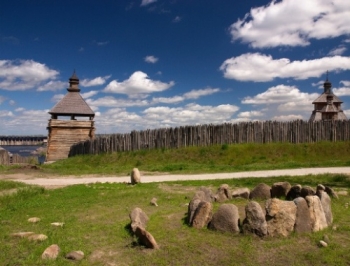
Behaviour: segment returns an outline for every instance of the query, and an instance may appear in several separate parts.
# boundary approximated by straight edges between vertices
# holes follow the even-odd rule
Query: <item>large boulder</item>
[[[319,231],[327,227],[328,226],[324,211],[319,197],[315,195],[310,195],[312,196],[306,196],[305,198],[308,205],[309,210],[311,219],[312,231],[314,232]]]
[[[209,224],[208,228],[214,230],[220,231],[222,232],[239,233],[239,226],[240,220],[239,216],[238,209],[234,204],[222,204],[212,217],[211,221]]]
[[[291,186],[289,182],[276,182],[278,183],[274,183],[271,187],[271,198],[282,198],[286,197],[288,193],[291,188]]]
[[[246,216],[243,222],[242,229],[244,234],[245,233],[253,233],[261,237],[268,235],[267,234],[267,224],[263,210],[258,202],[252,201],[251,201],[246,205],[245,210],[245,214]]]
[[[138,168],[133,168],[133,169],[131,173],[131,184],[133,184],[133,185],[141,182],[141,175]]]
[[[134,233],[135,233],[137,227],[147,228],[146,227],[147,223],[149,219],[147,215],[143,211],[142,209],[137,207],[136,209],[135,207],[129,215],[131,222],[131,228]]]
[[[249,188],[238,188],[232,191],[232,197],[234,198],[241,197],[239,198],[249,199],[250,192]]]
[[[60,251],[60,247],[56,244],[54,244],[46,248],[42,254],[42,259],[56,260],[55,259],[57,258]]]
[[[320,199],[325,216],[327,223],[328,227],[329,226],[333,223],[333,218],[331,206],[331,199],[329,195],[323,190],[317,190],[317,195]]]
[[[305,233],[312,232],[312,221],[310,215],[309,209],[306,201],[303,197],[299,197],[295,199],[294,200],[294,204],[295,203],[297,207],[296,218],[294,227],[294,231],[298,233]]]
[[[291,201],[285,201],[275,198],[266,201],[266,216],[268,235],[273,236],[287,236],[294,230],[294,226],[296,218],[297,206]]]
[[[222,184],[218,189],[218,190],[215,196],[214,197],[215,201],[219,202],[223,202],[228,200],[231,199],[232,199],[232,195],[230,191],[229,185],[227,184]]]
[[[249,199],[262,199],[262,200],[266,199],[270,199],[271,197],[271,187],[266,184],[262,183],[260,183],[250,192]]]
[[[340,199],[339,198],[337,194],[331,187],[327,186],[325,186],[325,192],[331,197],[336,199]]]
[[[292,186],[287,194],[286,199],[287,200],[293,200],[301,196],[301,192],[302,186],[299,184],[295,184],[297,185]]]
[[[202,192],[203,193],[201,197],[202,201],[212,202],[214,197],[213,194],[212,190],[209,188],[202,186],[200,187],[198,192]]]
[[[192,222],[192,226],[199,229],[206,227],[207,227],[212,218],[212,212],[213,208],[211,203],[202,201],[199,204],[195,211]]]

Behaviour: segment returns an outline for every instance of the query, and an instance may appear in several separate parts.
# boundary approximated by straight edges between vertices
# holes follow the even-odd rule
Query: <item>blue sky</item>
[[[69,78],[75,69],[80,81],[81,93],[95,113],[96,133],[122,133],[137,130],[200,124],[236,123],[240,121],[309,119],[313,108],[312,103],[323,91],[322,86],[328,70],[334,93],[344,101],[342,106],[346,115],[350,118],[350,0],[294,0],[268,1],[259,0],[245,1],[223,0],[212,1],[196,0],[106,0],[102,1],[82,0],[61,1],[29,0],[13,0],[0,2],[0,135],[24,135],[47,134],[48,112],[66,93]]]

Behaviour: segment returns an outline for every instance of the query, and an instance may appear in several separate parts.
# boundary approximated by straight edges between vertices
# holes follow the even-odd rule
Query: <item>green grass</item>
[[[130,152],[123,152],[108,154],[77,156],[62,160],[49,165],[42,165],[43,172],[62,175],[84,175],[88,174],[109,175],[125,175],[129,174],[132,168],[137,167],[142,171],[150,173],[163,172],[179,173],[184,174],[226,172],[278,169],[327,166],[350,166],[350,142],[317,142],[319,143],[299,144],[281,143],[259,144],[245,144],[221,145],[206,147],[192,147],[172,149],[145,150]],[[0,172],[12,172],[6,168],[0,169]]]
[[[192,180],[180,182],[147,183],[134,186],[126,184],[104,184],[76,185],[53,190],[45,190],[39,187],[4,181],[0,183],[0,191],[12,188],[21,188],[18,193],[0,197],[0,265],[69,265],[63,255],[73,250],[82,250],[86,257],[77,265],[317,265],[347,265],[350,260],[348,245],[350,238],[350,210],[345,207],[350,201],[350,196],[346,195],[332,201],[334,220],[337,230],[328,229],[312,234],[293,234],[288,237],[264,238],[215,232],[207,229],[197,230],[185,224],[187,209],[186,205],[200,186],[211,187],[214,193],[221,184],[226,183],[232,188],[241,187],[252,188],[263,180],[257,178],[215,180],[205,181]],[[136,244],[136,240],[129,233],[128,226],[130,222],[129,214],[134,207],[141,207],[150,218],[146,229],[152,233],[160,247],[160,250],[149,250]],[[350,177],[343,175],[328,175],[266,178],[262,181],[270,185],[279,181],[288,181],[292,184],[298,183],[315,187],[319,183],[330,185],[336,190],[350,190]],[[26,239],[13,238],[10,233],[29,231],[46,234],[49,239],[39,243],[33,243]],[[43,262],[40,257],[45,248],[52,244],[58,244],[62,250],[59,257],[55,262]],[[234,199],[229,202],[238,206],[241,220],[244,216],[244,207],[248,201],[241,199]],[[330,239],[328,248],[318,248],[318,243],[326,233]],[[42,218],[38,224],[32,224],[26,221],[33,216]],[[51,222],[65,222],[64,228],[56,228],[51,226]],[[153,196],[158,199],[158,207],[148,204]],[[219,203],[214,203],[214,211],[219,207]]]

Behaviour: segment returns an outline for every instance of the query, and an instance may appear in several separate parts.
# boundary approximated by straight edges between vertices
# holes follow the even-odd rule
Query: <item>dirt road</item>
[[[207,174],[185,175],[141,175],[141,183],[170,181],[191,180],[202,180],[225,179],[255,177],[260,178],[278,176],[296,176],[313,174],[312,175],[328,173],[337,174],[346,174],[350,175],[350,167],[336,167],[330,168],[309,168],[293,169],[277,170],[255,171],[245,172],[225,173]],[[0,175],[0,179],[5,179],[43,186],[47,188],[51,188],[60,187],[77,184],[85,184],[98,182],[103,183],[109,182],[112,183],[119,183],[130,182],[130,177],[128,176],[117,177],[109,176],[85,176],[83,177],[63,176],[52,178],[43,177],[45,178],[38,177],[34,174],[28,175],[23,175],[18,174],[14,175]]]

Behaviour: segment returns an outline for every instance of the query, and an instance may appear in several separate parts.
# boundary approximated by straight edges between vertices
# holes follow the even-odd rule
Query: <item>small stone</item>
[[[158,206],[157,202],[157,198],[152,198],[150,202],[150,204],[157,207]]]
[[[59,227],[63,227],[64,225],[64,223],[62,222],[55,222],[51,223],[52,226]]]
[[[60,251],[60,249],[58,245],[54,244],[52,245],[47,248],[46,248],[41,257],[43,258],[41,259],[52,259],[52,260],[56,259]]]
[[[73,252],[68,252],[70,253],[66,254],[65,258],[67,259],[79,261],[83,259],[84,257],[84,252],[82,251],[71,251]]]
[[[32,232],[17,232],[19,233],[15,233],[11,234],[11,236],[23,238],[27,237],[36,233]]]
[[[321,247],[327,247],[328,245],[325,241],[321,240],[320,239],[319,243]]]
[[[28,222],[35,223],[39,222],[41,219],[37,217],[31,217],[33,218],[29,218],[28,221]]]
[[[40,242],[46,240],[48,237],[46,235],[42,234],[35,234],[28,236],[28,239],[32,241],[35,241]]]
[[[133,168],[132,172],[131,173],[131,184],[137,184],[141,182],[141,176],[138,168]]]

